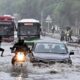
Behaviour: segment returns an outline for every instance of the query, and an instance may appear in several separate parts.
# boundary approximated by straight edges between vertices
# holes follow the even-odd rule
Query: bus
[[[40,39],[41,26],[39,20],[33,19],[22,19],[18,21],[18,28],[17,29],[18,33],[17,31],[18,37],[18,38],[26,40],[27,42],[30,41],[28,42],[38,39]]]
[[[0,16],[0,36],[2,37],[2,41],[6,42],[10,42],[14,41],[14,33],[15,25],[14,18],[12,16],[2,15],[4,16]]]

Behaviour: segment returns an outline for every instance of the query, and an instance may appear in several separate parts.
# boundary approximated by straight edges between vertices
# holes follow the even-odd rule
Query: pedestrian
[[[61,32],[61,36],[60,40],[63,41],[64,39],[65,34],[63,30]]]
[[[73,33],[71,28],[69,31],[69,40],[72,41],[72,35]]]
[[[52,29],[52,33],[54,33],[55,29],[56,28],[52,26],[51,31]]]
[[[2,40],[2,36],[0,36],[0,50],[2,53],[1,52],[1,57],[3,57],[3,55],[4,49],[2,48],[1,47]]]

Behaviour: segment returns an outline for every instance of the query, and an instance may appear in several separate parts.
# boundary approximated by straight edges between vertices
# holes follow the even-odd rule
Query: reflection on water
[[[23,80],[22,75],[21,77],[21,73],[16,79],[17,80]]]
[[[22,72],[17,78],[16,76],[16,80],[24,80],[23,76],[22,78]]]
[[[25,66],[21,67],[12,67],[11,72],[11,76],[14,77],[20,77],[18,78],[22,77],[27,78],[28,76],[27,67]]]

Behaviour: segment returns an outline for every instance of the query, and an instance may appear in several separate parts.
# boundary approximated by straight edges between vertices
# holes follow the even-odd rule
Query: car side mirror
[[[74,55],[74,52],[70,52],[70,55]]]

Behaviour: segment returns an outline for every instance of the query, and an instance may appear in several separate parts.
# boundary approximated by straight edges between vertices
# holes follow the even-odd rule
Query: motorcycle
[[[27,60],[28,62],[28,57],[26,56],[28,52],[22,48],[21,49],[15,50],[15,54],[12,59],[11,61],[12,65],[17,65],[18,64],[22,66]]]

